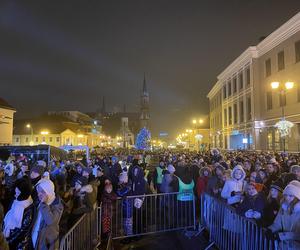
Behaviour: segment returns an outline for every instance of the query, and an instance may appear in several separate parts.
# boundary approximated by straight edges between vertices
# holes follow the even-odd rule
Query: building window
[[[231,81],[229,81],[228,84],[228,97],[231,96],[232,92],[231,87]]]
[[[279,95],[279,99],[280,107],[286,106],[286,97],[285,93],[283,93]]]
[[[42,142],[45,142],[45,137],[42,137]]]
[[[244,86],[243,79],[243,75],[242,71],[239,75],[239,89],[243,89],[243,84]]]
[[[19,142],[19,138],[18,137],[14,140],[18,143]]]
[[[298,84],[297,89],[297,99],[299,103],[300,101],[300,87]]]
[[[29,138],[27,136],[25,139],[26,144],[29,140]]]
[[[227,126],[227,109],[224,109],[224,126]]]
[[[247,100],[247,119],[248,121],[251,120],[251,97],[248,97]]]
[[[56,142],[59,142],[60,140],[60,138],[58,137],[56,137]]]
[[[52,142],[52,137],[49,137],[49,142]]]
[[[227,97],[226,85],[224,85],[223,88],[223,99],[226,99]]]
[[[233,79],[233,92],[236,93],[237,91],[237,80],[235,76]]]
[[[229,125],[232,125],[232,107],[229,107],[228,112],[229,121]]]
[[[271,110],[273,108],[272,105],[272,92],[270,91],[268,92],[267,93],[267,110]]]
[[[265,67],[266,77],[270,76],[271,74],[271,59],[270,58],[266,60],[265,63]]]
[[[35,141],[38,142],[38,137],[37,138],[36,136]]]
[[[244,122],[244,103],[242,100],[240,103],[240,121],[241,123]]]
[[[278,71],[283,70],[285,67],[284,55],[284,51],[280,51],[277,55],[278,63]]]
[[[250,68],[247,68],[246,71],[246,82],[247,86],[250,85]]]
[[[297,41],[295,44],[295,55],[296,63],[300,61],[300,41]]]
[[[234,104],[233,108],[234,116],[234,124],[237,124],[238,120],[237,109],[237,104]]]

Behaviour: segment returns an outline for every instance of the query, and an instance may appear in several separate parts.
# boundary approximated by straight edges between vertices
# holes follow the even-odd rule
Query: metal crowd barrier
[[[191,193],[162,193],[164,194],[153,194],[118,198],[116,202],[108,205],[102,203],[103,215],[103,220],[105,216],[111,216],[111,227],[110,231],[112,239],[116,239],[135,236],[145,235],[155,233],[179,230],[183,229],[196,228],[195,211],[195,196]],[[187,201],[180,201],[177,199],[179,194],[180,194],[182,199]]]
[[[261,226],[257,225],[255,221],[248,219],[237,214],[234,209],[221,200],[204,193],[201,198],[201,209],[200,220],[201,226],[208,230],[211,244],[208,246],[216,245],[219,249],[251,250],[271,250],[275,249],[286,250],[293,250],[300,249],[294,247],[293,242],[282,239],[279,241],[275,241],[270,239],[266,236],[265,231]]]
[[[101,206],[95,208],[91,213],[87,213],[81,216],[80,218],[73,226],[63,237],[60,242],[60,250],[76,250],[91,249],[95,249],[101,242]]]

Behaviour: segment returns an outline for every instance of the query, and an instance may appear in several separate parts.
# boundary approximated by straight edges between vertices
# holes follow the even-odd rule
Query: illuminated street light
[[[200,119],[199,122],[201,125],[203,123],[203,119]]]
[[[279,84],[280,86],[279,82],[272,82],[271,85],[272,89],[276,89],[279,88]]]
[[[198,123],[197,122],[195,119],[191,122],[194,124]]]
[[[41,131],[41,135],[48,135],[50,133],[47,131]]]
[[[26,128],[31,128],[31,126],[32,125],[28,124],[27,123]]]
[[[286,89],[292,89],[294,86],[294,82],[286,82],[285,85]]]

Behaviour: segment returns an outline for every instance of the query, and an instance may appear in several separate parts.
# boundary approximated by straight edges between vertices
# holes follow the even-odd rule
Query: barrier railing
[[[95,208],[91,213],[87,213],[81,216],[80,218],[73,226],[63,237],[60,242],[60,250],[73,250],[92,249],[96,248],[100,244],[101,240],[101,206]]]
[[[165,193],[161,194],[154,194],[126,197],[117,199],[116,202],[108,205],[102,203],[103,215],[103,222],[107,224],[107,219],[111,218],[111,227],[109,230],[113,239],[136,236],[169,231],[173,231],[182,229],[195,228],[196,227],[195,214],[195,196],[191,193]]]
[[[205,227],[209,231],[210,241],[214,242],[218,247],[220,249],[236,249],[251,250],[262,249],[260,250],[274,249],[274,242],[268,239],[265,234],[263,228],[258,226],[254,221],[247,219],[235,213],[234,209],[229,206],[222,201],[206,194],[201,197],[201,225]]]
[[[280,241],[271,240],[267,236],[264,229],[255,222],[254,220],[248,219],[237,214],[234,209],[221,200],[218,199],[207,194],[203,194],[201,198],[201,209],[200,220],[201,226],[207,229],[209,233],[210,242],[215,244],[219,249],[254,250],[274,250],[272,249],[289,250],[300,249],[295,246],[296,242],[290,237],[288,241],[285,237],[286,233],[280,233],[279,235]],[[300,240],[300,237],[295,240]],[[210,244],[211,247],[214,244]]]

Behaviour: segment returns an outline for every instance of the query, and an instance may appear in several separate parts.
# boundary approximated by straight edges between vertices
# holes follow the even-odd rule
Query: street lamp
[[[31,125],[32,124],[27,123],[29,124],[26,124],[26,128],[30,129],[31,133],[31,140],[29,144],[32,145],[33,145],[33,129]]]
[[[284,124],[285,120],[285,116],[284,109],[285,104],[284,101],[284,97],[286,97],[286,92],[294,87],[294,82],[289,81],[285,82],[285,84],[284,85],[277,81],[275,81],[271,83],[271,88],[274,90],[278,90],[280,97],[281,106],[282,110],[282,116],[281,120]],[[283,150],[285,153],[285,134],[281,134],[281,136],[283,140]]]

